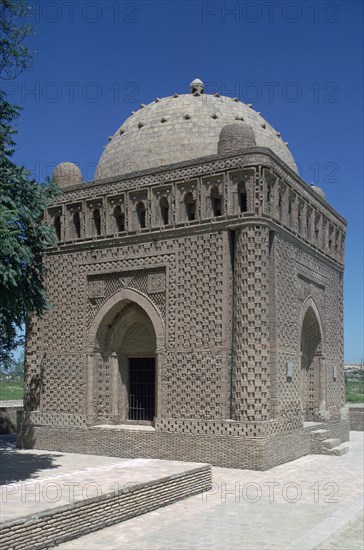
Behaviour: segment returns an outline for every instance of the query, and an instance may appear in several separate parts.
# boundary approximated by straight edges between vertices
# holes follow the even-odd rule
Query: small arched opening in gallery
[[[93,226],[94,232],[97,236],[101,235],[101,217],[100,210],[97,208],[93,210],[92,214]]]
[[[196,202],[192,193],[193,192],[187,192],[184,199],[186,211],[187,220],[190,221],[194,221],[196,218]]]
[[[159,202],[160,208],[161,220],[163,225],[168,225],[169,223],[169,205],[168,200],[166,197],[162,197]]]
[[[136,209],[138,221],[140,229],[144,229],[146,226],[146,211],[144,203],[141,200],[137,205]]]
[[[221,195],[217,186],[214,186],[211,190],[211,204],[213,215],[214,217],[218,217],[222,215],[222,195]]]
[[[114,208],[113,213],[115,224],[116,230],[119,232],[123,232],[125,229],[125,217],[120,205],[116,205]]]
[[[59,242],[61,239],[61,230],[62,232],[61,218],[59,215],[55,215],[53,223],[57,239]]]
[[[81,224],[80,215],[79,211],[75,211],[72,217],[73,225],[73,231],[74,235],[72,235],[76,238],[80,238],[81,236]]]
[[[246,186],[244,182],[241,182],[238,187],[238,196],[239,208],[242,213],[247,211],[247,193]]]

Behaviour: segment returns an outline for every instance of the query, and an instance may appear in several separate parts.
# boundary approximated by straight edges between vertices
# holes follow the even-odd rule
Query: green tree
[[[25,358],[23,350],[17,358],[11,357],[5,362],[0,366],[0,380],[3,378],[9,379],[11,380],[22,381],[24,376],[24,366]]]
[[[41,315],[48,307],[44,286],[45,269],[42,260],[46,246],[55,242],[55,231],[43,223],[43,212],[49,201],[57,191],[55,187],[48,183],[38,184],[22,166],[17,166],[11,159],[15,149],[14,134],[14,124],[19,115],[20,108],[8,102],[5,92],[0,90],[0,364],[10,364],[11,351],[19,344],[18,334],[30,314]],[[0,18],[1,37],[0,42],[0,66],[2,79],[13,79],[31,64],[32,52],[22,43],[32,32],[31,27],[24,22],[29,10],[26,0],[0,0],[1,13]]]

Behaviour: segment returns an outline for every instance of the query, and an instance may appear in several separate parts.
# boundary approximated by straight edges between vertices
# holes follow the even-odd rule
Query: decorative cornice
[[[85,183],[67,187],[53,202],[52,206],[93,197],[98,197],[118,192],[133,190],[139,191],[146,187],[157,184],[161,185],[167,183],[192,179],[214,173],[241,168],[252,165],[270,168],[313,206],[320,210],[326,210],[335,218],[334,222],[340,221],[345,227],[347,222],[331,205],[315,193],[305,181],[301,178],[269,149],[262,147],[251,147],[242,154],[213,155],[149,170],[142,171],[111,178]]]

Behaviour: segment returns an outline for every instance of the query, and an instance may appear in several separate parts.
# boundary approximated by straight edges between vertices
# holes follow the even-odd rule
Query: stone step
[[[323,446],[328,449],[331,449],[335,447],[340,446],[340,440],[335,438],[330,438],[323,440],[322,443]]]
[[[348,453],[349,451],[349,446],[347,443],[343,443],[335,447],[328,449],[327,448],[326,454],[337,456],[341,456]]]
[[[315,439],[319,439],[324,440],[329,438],[331,434],[331,432],[330,430],[322,429],[317,429],[319,430],[315,430],[311,431],[311,437],[313,437]]]
[[[168,461],[151,461],[150,474],[141,482],[136,482],[135,469],[131,467],[130,482],[126,482],[127,468],[119,469],[124,473],[124,477],[117,473],[115,479],[120,476],[120,484],[116,481],[110,487],[105,486],[106,492],[102,494],[100,485],[96,483],[86,484],[72,482],[83,490],[73,487],[72,498],[67,499],[67,492],[63,497],[63,505],[59,505],[60,501],[40,499],[36,499],[38,510],[33,502],[28,509],[30,514],[3,521],[0,525],[0,548],[23,550],[34,548],[50,548],[106,527],[150,512],[197,494],[212,490],[211,465],[180,462],[178,467],[168,473]],[[20,492],[12,492],[11,496],[15,495],[8,508],[16,513],[23,508],[20,502]],[[98,495],[87,498],[83,489],[92,484],[99,488]],[[41,493],[47,486],[47,479],[37,478]],[[153,473],[153,462],[163,462],[162,466]],[[112,466],[102,474],[107,480]],[[92,479],[85,468],[85,481]]]
[[[316,426],[320,426],[322,424],[321,422],[309,421],[304,421],[303,426],[305,428],[310,429]]]

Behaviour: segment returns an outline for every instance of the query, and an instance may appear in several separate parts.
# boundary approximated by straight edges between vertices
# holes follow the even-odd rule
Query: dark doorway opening
[[[129,358],[129,409],[128,416],[129,420],[153,421],[155,413],[155,358]]]
[[[321,348],[322,343],[320,327],[315,312],[310,306],[305,315],[302,327],[301,336],[301,405],[305,421],[317,421],[319,410],[321,390],[320,387],[320,374],[319,376]]]

